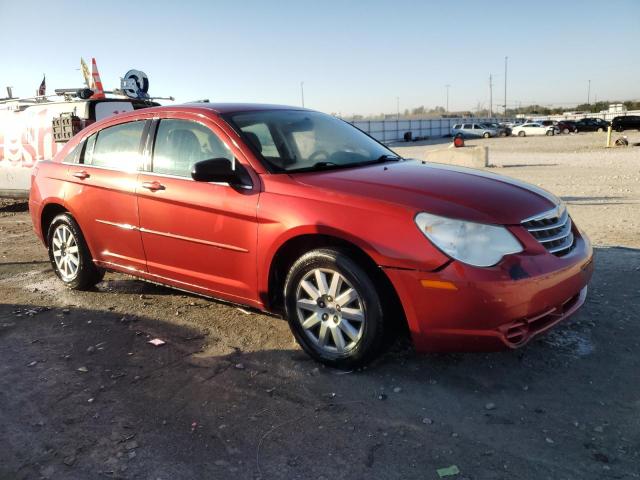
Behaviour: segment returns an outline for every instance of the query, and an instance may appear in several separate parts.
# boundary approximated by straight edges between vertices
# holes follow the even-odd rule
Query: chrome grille
[[[574,236],[572,230],[572,222],[565,207],[562,205],[551,210],[524,220],[521,225],[528,230],[538,242],[544,245],[549,252],[557,256],[562,256],[568,253],[572,248],[574,244]]]

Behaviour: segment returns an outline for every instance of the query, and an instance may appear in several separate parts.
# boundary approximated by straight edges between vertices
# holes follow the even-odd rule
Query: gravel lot
[[[26,205],[9,201],[0,204],[0,479],[76,479],[99,478],[164,479],[243,478],[381,478],[438,479],[437,468],[457,466],[453,479],[640,479],[640,147],[605,149],[602,133],[537,138],[499,138],[467,143],[489,145],[492,171],[535,183],[563,197],[577,224],[590,236],[596,247],[596,271],[585,307],[572,319],[519,351],[485,354],[415,355],[402,340],[377,363],[362,371],[342,372],[324,368],[309,360],[295,344],[284,320],[140,282],[124,275],[109,274],[94,292],[75,292],[63,289],[50,270],[45,250],[33,235]],[[435,141],[394,146],[401,155],[422,158],[427,149],[443,147]],[[146,342],[158,336],[168,343],[156,348]]]

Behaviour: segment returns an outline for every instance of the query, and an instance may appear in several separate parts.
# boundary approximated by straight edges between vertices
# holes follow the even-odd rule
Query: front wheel
[[[565,128],[563,131],[564,134],[569,134],[570,132],[568,128]]]
[[[490,138],[491,135],[489,134],[491,133],[485,132],[483,135],[484,138]]]
[[[50,261],[54,271],[63,283],[70,288],[81,290],[90,288],[100,282],[104,276],[104,270],[97,267],[94,263],[79,226],[70,214],[65,213],[57,216],[52,221],[48,230],[48,248]]]
[[[298,343],[312,358],[329,366],[340,368],[354,368],[366,364],[380,354],[384,341],[384,316],[382,303],[371,276],[344,251],[330,248],[310,251],[298,259],[292,267],[285,282],[285,310],[290,327]]]
[[[520,131],[519,133],[518,131],[518,136],[521,137],[525,137],[525,135],[526,135],[524,131]]]
[[[554,133],[553,130],[548,130],[546,133],[547,136],[551,136],[555,134]]]
[[[600,133],[604,132],[604,129],[603,128],[599,128],[598,127],[597,132]]]

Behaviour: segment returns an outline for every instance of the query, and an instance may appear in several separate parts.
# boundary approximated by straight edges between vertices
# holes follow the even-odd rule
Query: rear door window
[[[162,119],[159,124],[154,142],[152,172],[161,174],[185,177],[190,177],[193,165],[199,161],[217,158],[227,158],[233,163],[235,158],[228,146],[212,131],[207,127],[194,121],[170,119]]]
[[[464,124],[463,127],[463,129],[472,129],[472,124]]]
[[[135,121],[106,128],[100,131],[97,136],[90,160],[90,165],[101,167],[132,172],[138,170],[140,159],[140,149],[142,136],[146,121]],[[85,154],[85,163],[87,163],[87,157]]]

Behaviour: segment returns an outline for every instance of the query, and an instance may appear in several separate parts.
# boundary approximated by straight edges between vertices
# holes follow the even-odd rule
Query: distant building
[[[626,112],[627,110],[626,106],[625,105],[621,103],[616,103],[618,104],[610,104],[608,109],[609,110],[601,113],[613,113]]]

